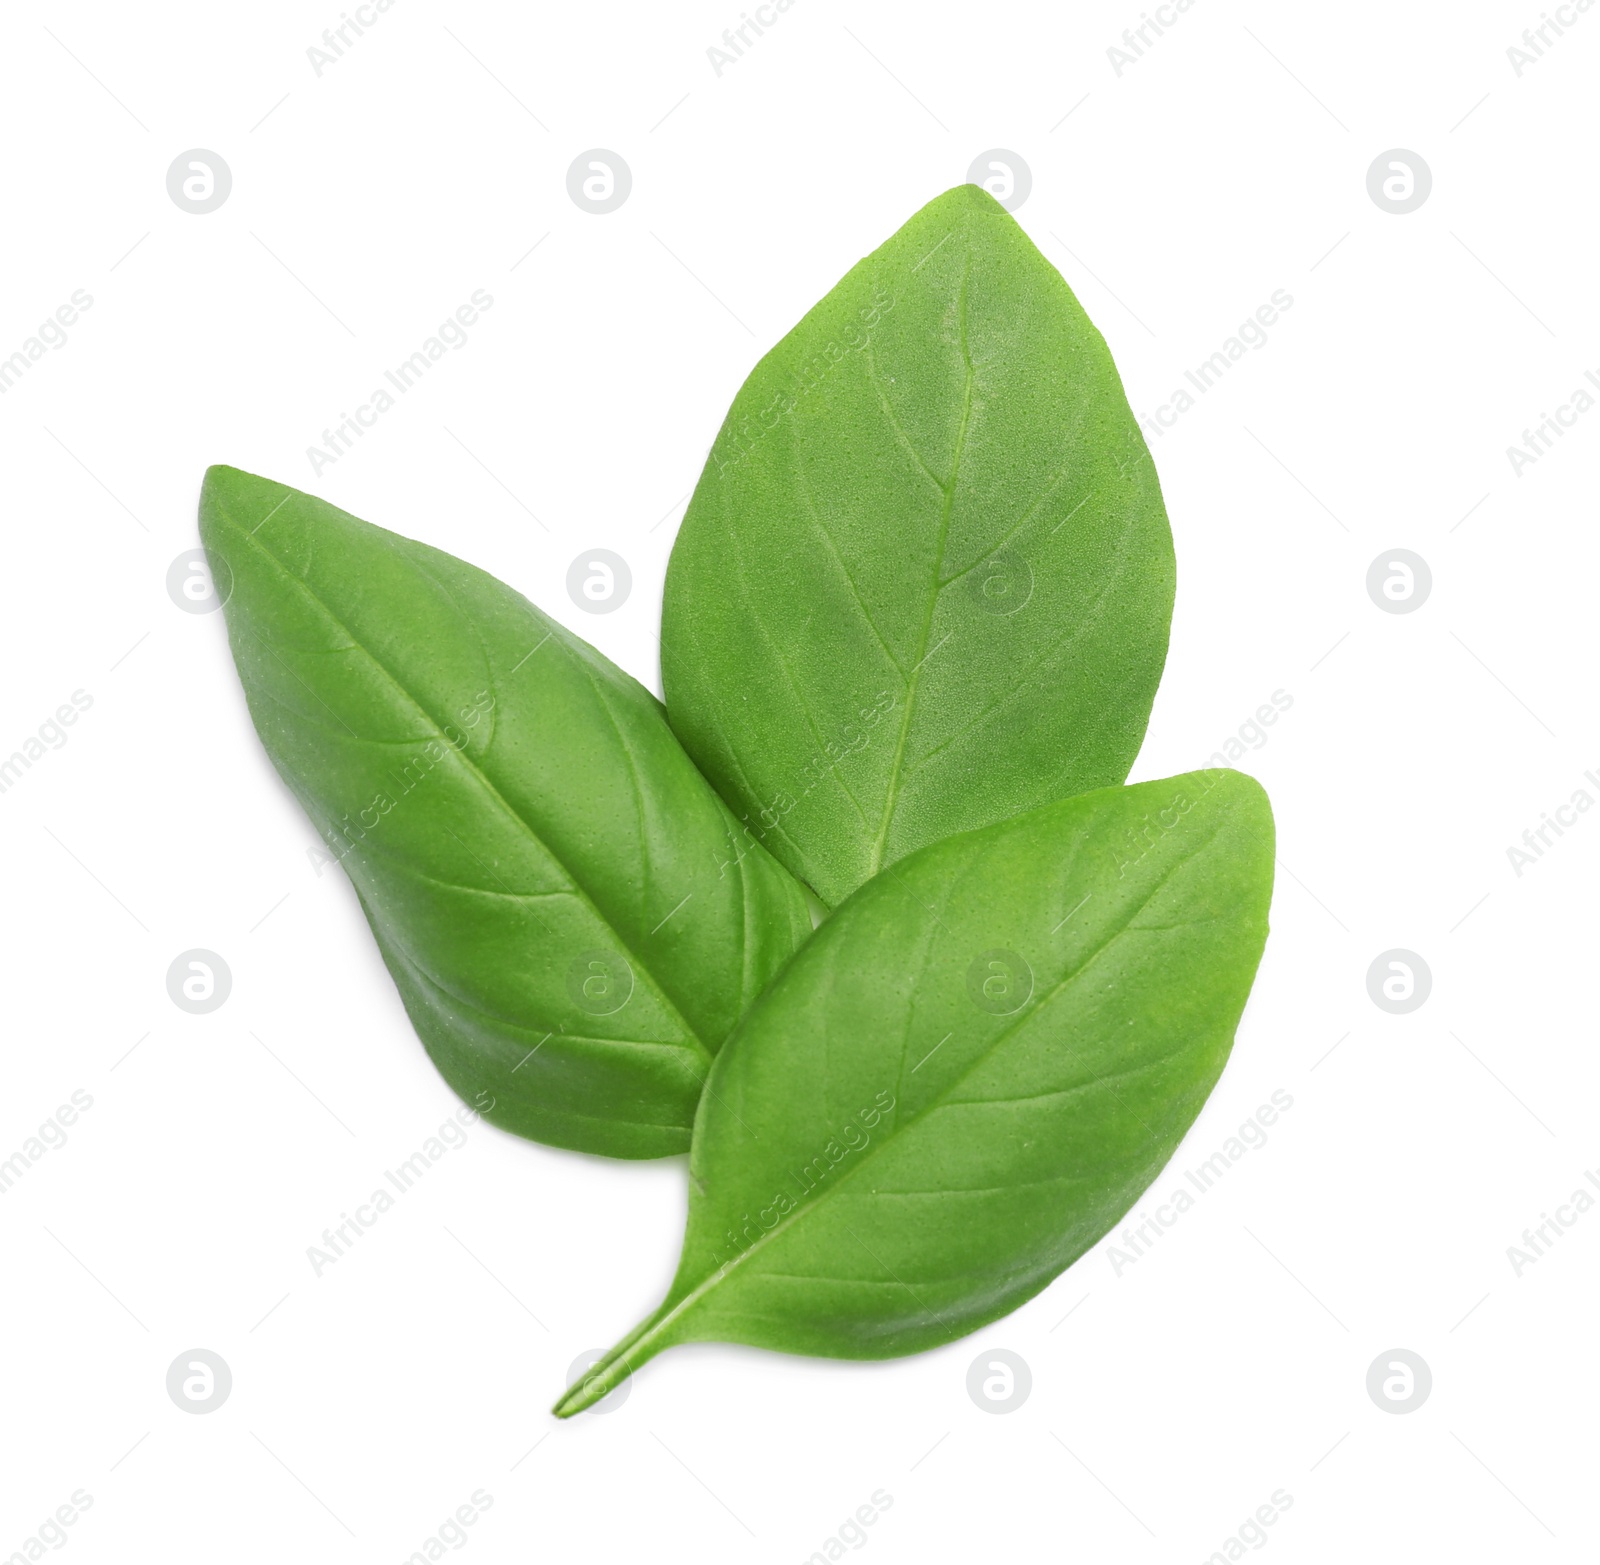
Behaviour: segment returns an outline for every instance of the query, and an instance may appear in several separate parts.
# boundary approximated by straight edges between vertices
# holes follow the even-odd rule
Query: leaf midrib
[[[570,882],[574,894],[612,935],[635,963],[664,1010],[681,1026],[688,1040],[710,1063],[715,1054],[664,989],[648,963],[584,889],[581,880],[505,796],[471,756],[450,743],[451,752],[505,814],[548,856]],[[309,584],[237,521],[222,507],[230,526],[286,580],[299,589],[333,625],[339,629],[390,685],[434,729],[434,736],[449,744],[437,719],[384,662],[354,634],[353,630]],[[489,670],[487,647],[481,647]],[[665,1045],[682,1049],[682,1043]],[[431,572],[422,572],[432,582]]]
[[[654,1326],[662,1327],[681,1314],[776,1237],[787,1232],[861,1175],[885,1146],[893,1145],[898,1136],[923,1123],[932,1113],[947,1105],[951,1095],[1032,1019],[1036,1017],[1070,985],[1078,980],[1114,943],[1128,933],[1139,913],[1147,908],[1158,892],[1179,872],[1210,847],[1227,823],[1224,817],[1202,843],[1167,869],[1129,912],[1128,918],[1012,1023],[1000,1031],[949,1083],[902,1125],[898,1117],[889,1135],[867,1150],[836,1182],[814,1200],[800,1205],[736,1257],[712,1273],[661,1316]],[[1174,1056],[1167,1055],[1130,1070],[1150,1068]],[[1098,1077],[1081,1085],[1088,1089],[1123,1072],[1108,1078]],[[984,1100],[962,1100],[980,1104]]]
[[[869,858],[868,879],[882,867],[887,840],[903,780],[903,765],[917,693],[928,656],[927,644],[939,598],[951,516],[970,422],[974,373],[968,337],[968,296],[972,263],[971,248],[967,249],[958,303],[959,343],[965,367],[962,414],[953,449],[950,480],[944,491],[931,583],[917,649],[906,692],[905,709],[892,762],[880,828]]]

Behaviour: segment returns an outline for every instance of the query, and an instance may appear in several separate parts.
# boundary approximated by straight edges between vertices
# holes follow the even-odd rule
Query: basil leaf
[[[802,888],[747,838],[672,736],[659,701],[605,658],[495,578],[449,555],[390,533],[289,487],[222,466],[207,471],[199,520],[251,714],[270,758],[349,874],[415,1027],[446,1081],[494,1122],[537,1141],[627,1158],[686,1151],[696,1103],[713,1055],[750,1001],[812,929]]]
[[[1071,794],[1124,780],[1141,743],[1166,652],[1174,589],[1172,543],[1156,475],[1105,343],[1061,277],[990,194],[967,184],[938,197],[853,270],[758,364],[732,404],[687,512],[668,567],[662,637],[668,715],[691,755],[771,852],[831,906],[880,869],[924,844]]]
[[[679,1270],[664,1303],[556,1405],[559,1416],[583,1410],[665,1346],[718,1339],[840,1358],[883,1358],[931,1348],[996,1319],[1035,1294],[1113,1227],[1172,1155],[1222,1071],[1265,941],[1274,861],[1271,807],[1253,779],[1220,769],[1091,793],[926,848],[867,884],[829,918],[752,1009],[714,1064],[696,1122],[687,1233]]]

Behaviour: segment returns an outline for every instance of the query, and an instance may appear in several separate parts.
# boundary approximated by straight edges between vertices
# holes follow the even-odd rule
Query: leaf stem
[[[567,1418],[592,1407],[631,1376],[632,1372],[671,1344],[671,1340],[664,1335],[640,1345],[673,1311],[672,1301],[667,1301],[638,1325],[584,1372],[567,1390],[553,1407],[552,1412],[557,1418]]]

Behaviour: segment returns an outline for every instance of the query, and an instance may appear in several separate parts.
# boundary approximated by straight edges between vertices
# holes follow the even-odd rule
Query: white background
[[[17,747],[79,689],[93,706],[1,799],[5,993],[0,1160],[79,1089],[94,1107],[0,1199],[0,1559],[79,1488],[94,1498],[62,1547],[80,1561],[403,1561],[479,1488],[494,1498],[461,1551],[474,1560],[805,1561],[879,1488],[894,1498],[861,1547],[873,1560],[1205,1560],[1277,1489],[1293,1497],[1261,1548],[1280,1559],[1592,1559],[1599,1210],[1517,1277],[1505,1252],[1600,1166],[1593,970],[1599,817],[1587,814],[1519,877],[1505,851],[1600,768],[1593,684],[1597,410],[1518,477],[1505,450],[1596,370],[1595,9],[1518,78],[1506,56],[1538,6],[1361,3],[1312,9],[1200,0],[1119,78],[1106,54],[1141,12],[1130,4],[947,7],[800,0],[720,78],[706,58],[739,4],[525,8],[401,0],[319,78],[305,54],[340,12],[329,5],[10,6],[0,21],[4,356],[80,287],[93,307],[0,401],[5,536],[0,754]],[[1256,350],[1153,445],[1176,537],[1180,580],[1170,659],[1135,780],[1199,766],[1278,689],[1293,705],[1245,762],[1272,794],[1282,851],[1271,939],[1227,1074],[1151,1198],[1169,1191],[1278,1088],[1294,1098],[1268,1140],[1120,1277],[1102,1245],[1016,1314],[941,1351],[872,1366],[707,1346],[649,1364],[616,1411],[557,1425],[546,1413],[579,1353],[608,1345],[658,1300],[679,1247],[685,1170],[579,1158],[480,1127],[342,1261],[315,1277],[305,1252],[455,1108],[415,1039],[346,882],[307,857],[315,837],[255,742],[217,614],[180,613],[166,592],[208,462],[230,462],[304,488],[498,573],[657,689],[660,581],[682,506],[727,403],[754,361],[854,262],[993,147],[1019,154],[1034,182],[1018,216],[1106,334],[1141,418],[1278,288],[1295,302]],[[306,451],[479,287],[495,301],[462,347],[320,476]],[[612,616],[584,615],[565,595],[567,565],[592,546],[631,563],[633,597]],[[193,1017],[167,999],[167,966],[192,946],[222,953],[234,974],[227,1004]],[[1368,964],[1395,946],[1424,956],[1434,989],[1420,1010],[1390,1016],[1367,997]],[[1397,547],[1430,563],[1433,593],[1414,614],[1384,614],[1365,591],[1369,563]],[[166,1395],[167,1365],[200,1346],[232,1367],[227,1404],[192,1417]],[[627,160],[633,194],[605,217],[568,198],[568,164],[596,146]],[[167,166],[192,147],[227,161],[233,193],[203,217],[168,199]],[[1001,1347],[1031,1366],[1028,1402],[998,1417],[968,1398],[968,1365]],[[1392,147],[1421,154],[1433,194],[1403,217],[1368,197],[1367,167]],[[1401,1417],[1368,1397],[1367,1366],[1394,1347],[1428,1362],[1432,1395]]]

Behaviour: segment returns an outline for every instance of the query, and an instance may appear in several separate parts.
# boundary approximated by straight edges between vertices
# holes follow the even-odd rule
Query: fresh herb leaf
[[[1271,808],[1256,782],[1232,771],[1206,771],[1077,797],[923,849],[880,875],[836,910],[757,1003],[714,1064],[696,1123],[687,1234],[678,1273],[662,1306],[570,1390],[554,1411],[581,1412],[665,1346],[709,1339],[843,1358],[882,1358],[926,1349],[983,1326],[1033,1296],[1113,1227],[1165,1164],[1203,1105],[1225,1064],[1266,938],[1274,859]]]
[[[990,194],[967,184],[938,197],[854,269],[757,366],[734,401],[693,497],[669,563],[663,621],[663,674],[670,720],[692,756],[758,838],[829,905],[918,847],[1067,795],[1123,781],[1141,743],[1166,653],[1174,589],[1173,549],[1157,477],[1106,345],[1059,274]]]
[[[560,1146],[636,1159],[684,1151],[710,1060],[747,1006],[812,929],[803,889],[743,832],[672,736],[659,701],[605,658],[495,578],[451,556],[368,524],[318,499],[229,467],[207,471],[199,521],[252,716],[269,756],[351,878],[418,1034],[449,1084],[507,1130]]]

